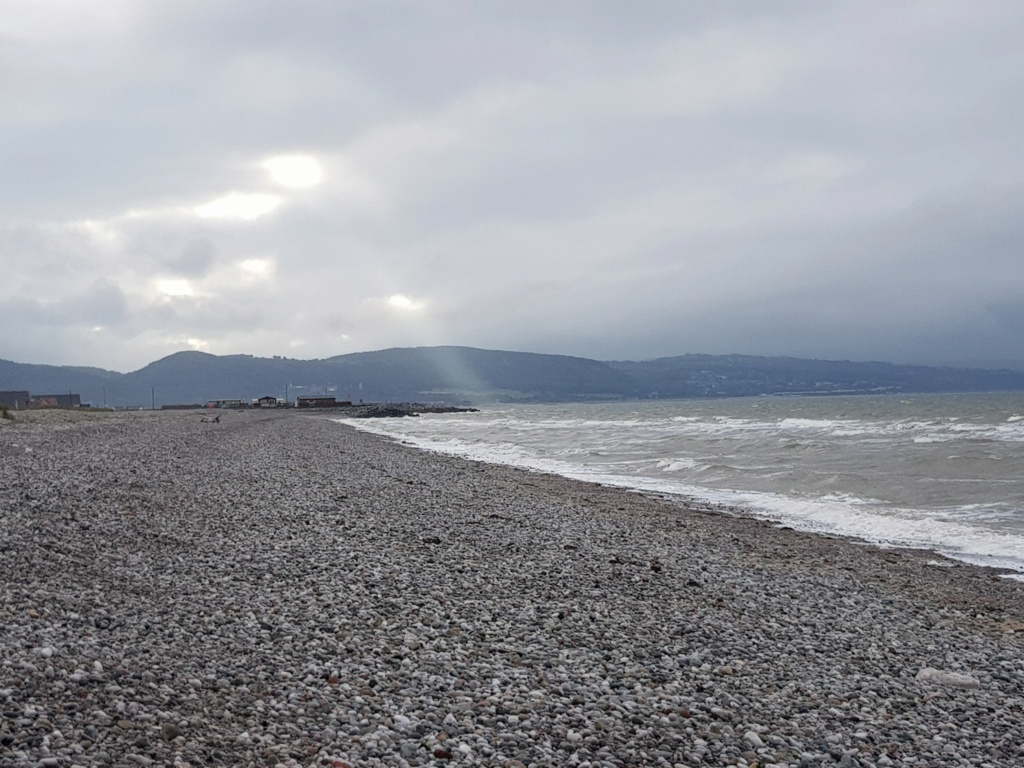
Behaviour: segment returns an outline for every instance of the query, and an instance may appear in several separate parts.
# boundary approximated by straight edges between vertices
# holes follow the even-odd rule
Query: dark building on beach
[[[20,410],[31,408],[78,408],[82,406],[80,395],[71,393],[37,395],[32,396],[29,391],[0,391],[0,406],[11,409]]]
[[[80,395],[69,393],[59,394],[36,395],[31,400],[32,404],[43,407],[76,408],[81,407],[81,402]]]
[[[204,407],[207,408],[242,408],[247,406],[241,399],[235,398],[229,399],[220,399],[208,401]]]
[[[20,410],[28,408],[31,400],[29,391],[0,391],[0,406]]]

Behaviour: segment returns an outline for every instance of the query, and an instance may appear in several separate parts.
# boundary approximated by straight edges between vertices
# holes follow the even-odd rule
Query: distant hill
[[[205,402],[212,399],[233,398],[248,400],[267,395],[293,398],[301,394],[329,393],[340,399],[371,402],[547,402],[647,398],[716,397],[806,393],[828,394],[886,392],[963,392],[1024,390],[1024,372],[894,365],[886,363],[810,360],[777,357],[689,355],[646,361],[599,361],[575,357],[446,346],[392,349],[343,355],[315,361],[235,355],[219,356],[193,351],[175,353],[128,374],[94,368],[30,365],[0,360],[0,390],[28,390],[34,394],[77,393],[89,404],[128,407]]]
[[[78,394],[84,388],[101,390],[106,383],[118,381],[124,374],[92,368],[65,367],[16,363],[0,359],[0,390],[27,390],[35,395],[62,394],[72,391]]]

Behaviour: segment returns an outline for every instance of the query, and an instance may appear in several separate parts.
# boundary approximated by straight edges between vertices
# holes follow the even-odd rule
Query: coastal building
[[[29,391],[0,391],[0,406],[20,410],[28,408],[31,400]]]
[[[217,399],[206,402],[205,408],[240,408],[244,407],[241,399]]]
[[[80,394],[65,393],[63,394],[54,394],[36,395],[30,400],[33,407],[41,407],[77,408],[82,406]]]
[[[32,408],[73,408],[88,407],[88,404],[82,404],[80,395],[71,393],[31,395],[29,391],[0,391],[0,406],[10,409],[21,410]]]
[[[276,408],[284,405],[284,403],[276,397],[268,395],[257,399],[254,403],[255,407],[264,408]]]

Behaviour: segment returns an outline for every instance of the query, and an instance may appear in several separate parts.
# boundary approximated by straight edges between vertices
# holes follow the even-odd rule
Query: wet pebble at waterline
[[[0,764],[13,766],[168,765],[403,766],[407,765],[610,766],[740,765],[755,766],[1017,765],[1024,760],[1023,585],[971,567],[934,568],[925,553],[884,551],[798,533],[607,488],[417,452],[309,415],[230,413],[218,424],[202,423],[192,414],[124,414],[66,419],[25,417],[0,430]]]

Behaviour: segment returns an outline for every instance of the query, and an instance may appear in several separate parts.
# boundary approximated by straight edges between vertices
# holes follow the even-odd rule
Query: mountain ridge
[[[268,395],[292,399],[301,394],[332,394],[341,400],[376,402],[569,402],[597,400],[803,394],[1024,391],[1024,372],[1004,369],[981,369],[746,355],[714,355],[691,353],[642,361],[601,361],[583,357],[453,346],[399,347],[306,360],[276,356],[267,358],[244,354],[218,355],[192,350],[178,351],[126,374],[87,366],[53,366],[0,360],[0,390],[27,390],[35,394],[75,392],[93,406],[146,407],[230,398],[246,400]]]

